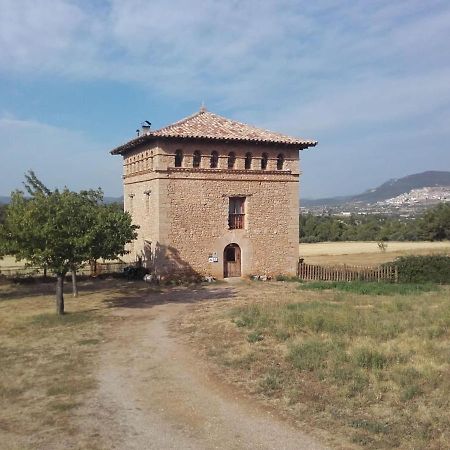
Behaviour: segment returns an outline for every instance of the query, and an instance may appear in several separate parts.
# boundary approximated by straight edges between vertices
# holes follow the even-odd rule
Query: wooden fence
[[[395,266],[383,266],[375,267],[353,266],[342,265],[340,266],[328,266],[312,265],[303,263],[299,263],[298,268],[298,275],[300,279],[311,281],[315,280],[320,281],[374,281],[378,282],[383,281],[394,282],[398,282],[398,268]]]
[[[126,263],[121,261],[119,262],[105,262],[103,263],[97,262],[95,269],[88,264],[76,271],[78,275],[87,275],[89,276],[112,273],[122,273],[125,267],[136,266],[138,263]],[[37,277],[45,275],[42,268],[18,266],[5,266],[0,268],[0,275],[7,277],[24,277],[35,276]],[[53,275],[50,270],[47,274]]]

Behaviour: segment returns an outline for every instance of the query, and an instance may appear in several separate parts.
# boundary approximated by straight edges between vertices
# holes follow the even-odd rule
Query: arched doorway
[[[241,277],[241,251],[240,247],[236,244],[230,244],[225,247],[224,252],[224,259],[223,257],[224,265],[224,278],[233,277]]]

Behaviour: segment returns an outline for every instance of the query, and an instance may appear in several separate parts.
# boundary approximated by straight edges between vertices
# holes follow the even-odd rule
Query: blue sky
[[[449,1],[366,1],[324,0],[310,1],[270,0],[226,1],[94,0],[0,0],[0,196],[22,185],[23,173],[31,167],[51,187],[66,185],[75,190],[101,186],[107,195],[121,196],[121,160],[108,154],[109,149],[132,138],[139,123],[149,119],[155,129],[195,112],[203,101],[209,110],[254,125],[319,141],[318,147],[302,152],[301,193],[308,198],[357,193],[390,179],[425,170],[450,170],[450,5]]]

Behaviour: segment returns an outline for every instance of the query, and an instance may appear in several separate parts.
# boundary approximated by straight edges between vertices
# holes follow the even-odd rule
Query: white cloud
[[[415,133],[429,137],[430,122],[436,123],[447,114],[450,95],[450,54],[448,50],[450,7],[449,1],[383,0],[375,2],[342,0],[218,1],[111,0],[103,2],[88,2],[79,0],[1,0],[0,5],[0,75],[12,77],[18,74],[33,79],[36,75],[84,80],[115,80],[157,92],[167,101],[199,102],[204,99],[208,106],[249,122],[319,140],[318,154],[328,155],[330,150],[321,146],[328,142],[331,148],[342,148],[351,140],[372,149],[367,140],[377,134],[378,147],[387,149],[394,140],[399,145],[407,145],[408,125]],[[57,145],[69,133],[66,129],[59,138],[47,129],[46,133]],[[71,140],[81,139],[81,143],[92,145],[87,138],[76,135]],[[329,163],[323,155],[321,163],[324,167]],[[444,145],[434,141],[437,150]]]
[[[267,108],[279,103],[297,104],[305,99],[323,99],[331,87],[351,92],[353,81],[374,80],[381,82],[408,72],[408,68],[424,71],[423,62],[435,65],[431,69],[449,68],[449,58],[445,56],[450,9],[445,3],[400,2],[382,1],[370,4],[366,2],[299,2],[292,0],[260,2],[255,0],[245,2],[208,0],[197,2],[182,0],[172,2],[139,0],[109,0],[101,9],[89,7],[89,3],[64,0],[3,0],[0,7],[0,70],[7,73],[24,72],[32,76],[36,72],[83,78],[103,78],[136,83],[185,99],[205,97],[230,109],[266,104]]]

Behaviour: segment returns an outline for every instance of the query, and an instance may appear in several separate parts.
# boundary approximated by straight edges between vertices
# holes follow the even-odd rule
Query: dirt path
[[[90,419],[93,435],[105,448],[126,449],[318,449],[324,447],[313,439],[276,418],[255,404],[244,399],[231,389],[220,385],[210,377],[204,365],[196,360],[183,341],[183,337],[171,330],[170,323],[183,313],[192,301],[213,301],[233,297],[234,286],[211,287],[194,292],[181,290],[162,294],[151,294],[148,298],[124,300],[113,312],[121,318],[120,323],[113,331],[112,337],[105,346],[99,368],[99,391],[91,400],[90,409],[96,413]]]

